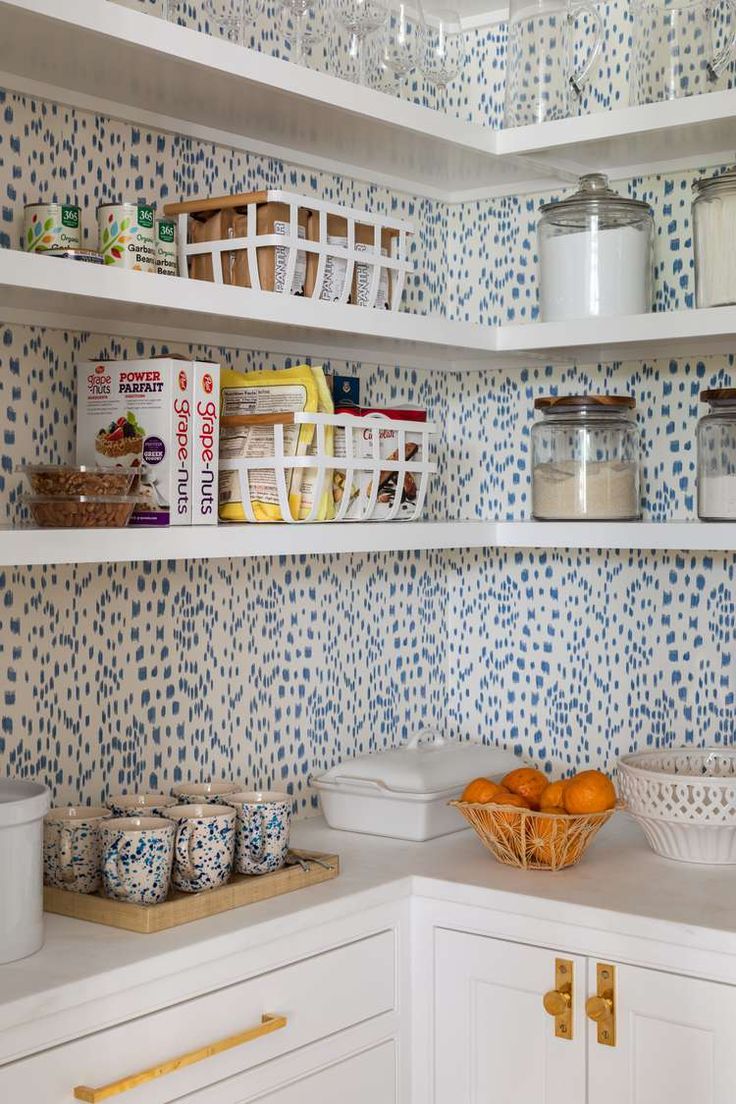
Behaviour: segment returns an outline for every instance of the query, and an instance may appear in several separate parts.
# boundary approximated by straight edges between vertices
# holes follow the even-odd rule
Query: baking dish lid
[[[343,789],[362,788],[415,798],[458,794],[471,779],[480,776],[500,776],[521,765],[522,760],[511,751],[472,742],[448,741],[432,730],[423,730],[402,746],[372,753],[344,761],[313,781],[317,789],[322,785]]]

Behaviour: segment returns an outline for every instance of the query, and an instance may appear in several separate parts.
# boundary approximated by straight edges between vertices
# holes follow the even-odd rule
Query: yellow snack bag
[[[306,364],[287,369],[261,372],[240,373],[224,367],[221,372],[220,408],[221,412],[220,459],[244,459],[274,455],[273,417],[296,412],[318,412],[320,400],[319,388],[313,370]],[[251,505],[257,521],[284,521],[279,503],[276,476],[273,466],[249,472]],[[219,483],[219,516],[221,520],[243,522],[247,520],[243,506],[239,473],[221,471]],[[315,426],[283,424],[284,454],[288,456],[307,456],[315,432]],[[301,517],[304,469],[286,470],[286,486],[292,517]]]
[[[316,468],[304,470],[301,489],[300,519],[306,519],[310,514],[320,472]],[[334,405],[332,396],[322,366],[312,366],[311,370],[318,390],[318,413],[334,414]],[[324,474],[324,480],[318,508],[314,520],[321,521],[334,517],[334,501],[332,491],[333,472],[327,470]],[[324,450],[327,456],[334,456],[334,426],[325,426],[324,441]],[[318,433],[315,427],[314,437],[307,451],[308,455],[316,454],[318,447]]]

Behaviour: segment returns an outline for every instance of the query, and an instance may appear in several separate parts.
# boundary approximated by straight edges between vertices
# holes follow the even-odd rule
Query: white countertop
[[[153,935],[142,935],[52,915],[46,917],[46,944],[36,956],[0,968],[0,1063],[21,1051],[22,1026],[48,1022],[48,1045],[56,1039],[52,1023],[60,1015],[114,995],[121,1012],[135,1009],[135,989],[209,964],[215,976],[218,962],[262,950],[275,941],[413,894],[437,901],[570,926],[617,935],[628,940],[660,940],[687,950],[695,963],[699,954],[733,956],[736,972],[736,868],[674,863],[654,855],[638,829],[625,815],[618,815],[598,836],[579,866],[556,873],[516,870],[496,863],[470,830],[420,844],[332,831],[318,818],[296,823],[293,843],[298,847],[340,854],[342,874],[332,881]]]

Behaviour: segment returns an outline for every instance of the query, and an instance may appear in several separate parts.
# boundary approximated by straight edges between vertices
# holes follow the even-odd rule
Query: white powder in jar
[[[651,262],[649,233],[635,226],[622,226],[595,231],[540,235],[540,314],[543,321],[645,313],[651,310]]]
[[[736,520],[736,473],[710,476],[701,476],[698,486],[698,517],[704,520]]]
[[[538,464],[533,470],[532,489],[532,513],[535,518],[545,520],[617,520],[637,518],[640,514],[638,464],[626,461],[599,461],[587,462],[570,460]]]
[[[695,237],[696,285],[697,307],[709,307],[736,303],[736,252],[731,245],[736,227],[736,192],[722,196],[710,195],[695,202],[693,206],[693,216]]]

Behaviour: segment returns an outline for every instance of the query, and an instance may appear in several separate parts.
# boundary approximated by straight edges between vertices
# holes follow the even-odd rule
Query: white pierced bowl
[[[715,748],[695,749],[676,748],[642,752],[623,757],[618,764],[619,792],[629,811],[641,826],[652,849],[666,858],[695,863],[736,864],[736,749]]]

